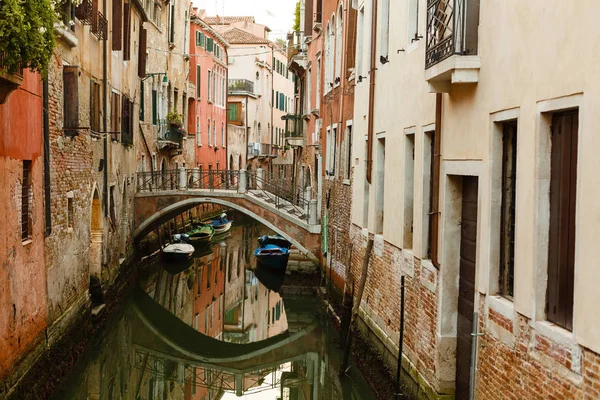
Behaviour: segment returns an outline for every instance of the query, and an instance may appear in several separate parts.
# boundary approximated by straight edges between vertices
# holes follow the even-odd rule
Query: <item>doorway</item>
[[[477,236],[478,190],[478,177],[464,176],[462,184],[462,196],[460,233],[460,253],[457,328],[456,377],[456,392],[455,399],[460,400],[469,400],[471,358],[473,314],[474,310]]]

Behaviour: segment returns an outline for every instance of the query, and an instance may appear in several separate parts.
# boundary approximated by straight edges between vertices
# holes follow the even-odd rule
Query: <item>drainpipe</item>
[[[248,163],[248,153],[247,155],[249,141],[248,128],[248,111],[249,113],[248,106],[248,95],[246,95],[245,101],[246,105],[245,110],[245,126],[246,146],[246,156],[245,165],[243,169],[247,169]],[[242,166],[240,166],[240,169],[242,169]]]
[[[108,41],[106,38],[103,45],[103,121],[103,132],[108,132],[107,121],[107,89],[108,85],[107,78],[107,51]],[[108,135],[103,135],[104,137],[103,141],[104,173],[103,201],[104,207],[104,216],[108,218],[108,168],[109,164],[108,159]],[[103,14],[107,16],[107,1],[103,1]]]
[[[368,149],[366,159],[366,175],[368,183],[372,183],[372,167],[373,161],[372,157],[373,148],[374,114],[374,104],[376,69],[376,43],[377,35],[376,37],[377,29],[377,1],[372,1],[372,18],[371,41],[371,55],[370,78],[369,100],[368,121],[368,134],[367,143]]]
[[[440,266],[438,249],[439,241],[439,223],[440,211],[439,207],[440,189],[441,163],[441,138],[443,94],[438,92],[436,95],[436,104],[435,125],[433,157],[434,167],[433,165],[432,211],[431,215],[432,219],[432,239],[431,252],[432,262],[436,268]]]
[[[45,235],[49,236],[52,232],[51,194],[50,167],[50,149],[49,126],[49,83],[47,77],[43,79],[43,131],[44,153],[44,186],[45,208]]]

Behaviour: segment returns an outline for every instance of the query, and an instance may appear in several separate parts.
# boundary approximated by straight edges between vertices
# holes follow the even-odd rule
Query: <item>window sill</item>
[[[24,247],[29,245],[34,242],[33,241],[32,239],[28,239],[22,242],[22,246],[24,246]]]
[[[344,179],[342,182],[342,184],[349,186],[351,185],[350,179]]]

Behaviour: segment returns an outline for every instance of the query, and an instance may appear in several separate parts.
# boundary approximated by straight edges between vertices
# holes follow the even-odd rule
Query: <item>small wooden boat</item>
[[[183,260],[187,259],[191,257],[195,250],[193,246],[189,244],[185,243],[170,243],[163,247],[162,251],[165,257],[170,260]]]
[[[228,218],[227,213],[222,213],[219,217],[205,222],[204,223],[213,227],[215,234],[219,234],[224,233],[230,230],[232,225],[233,220]]]
[[[192,230],[187,233],[191,242],[195,242],[208,243],[214,235],[214,230],[212,226],[206,225],[195,225]]]
[[[257,258],[257,264],[263,267],[263,268],[278,271],[285,271],[289,259],[291,243],[284,238],[278,235],[270,236],[265,235],[258,239],[260,245],[254,252],[255,257]]]

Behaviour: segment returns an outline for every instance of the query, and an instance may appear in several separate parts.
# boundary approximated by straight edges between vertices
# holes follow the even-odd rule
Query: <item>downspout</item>
[[[229,85],[228,81],[229,71],[229,65],[228,52],[226,47],[223,48],[226,54],[226,63],[227,67],[225,72],[226,74],[226,80],[225,84],[226,90],[224,91],[225,99],[225,131],[226,155],[226,163],[231,159],[228,157],[228,154],[231,155],[230,152],[228,137],[228,98],[228,89]],[[233,170],[232,165],[229,165],[228,170]],[[241,169],[241,165],[240,167],[239,169]]]
[[[248,96],[247,94],[245,100],[246,105],[245,110],[245,126],[246,146],[246,157],[244,169],[247,169],[248,165],[248,153],[247,155],[248,149],[249,140],[248,129]],[[241,170],[241,165],[240,168]]]
[[[107,123],[107,90],[108,86],[107,77],[107,67],[108,63],[107,58],[107,54],[108,40],[106,39],[103,46],[103,122],[103,132],[108,132]],[[109,164],[108,159],[108,139],[107,135],[104,135],[103,141],[104,175],[103,194],[104,216],[108,218],[108,168]],[[107,1],[103,1],[103,14],[107,16]]]
[[[443,94],[438,92],[436,96],[435,133],[434,132],[433,166],[432,211],[431,215],[432,221],[431,252],[432,262],[434,266],[439,267],[439,255],[438,251],[439,239],[439,223],[440,211],[439,207],[440,191],[441,161],[441,138]]]
[[[270,130],[271,128],[270,137],[270,148],[271,156],[273,153],[273,147],[274,117],[274,95],[271,98],[271,117]],[[274,65],[271,65],[271,81],[272,93],[274,93]],[[269,175],[273,174],[272,173],[272,169],[273,161],[270,157],[269,170]],[[274,54],[275,52],[274,47],[271,47],[272,51],[272,55],[271,62],[274,58]]]
[[[43,79],[43,131],[44,153],[44,187],[45,209],[45,235],[49,236],[52,232],[51,194],[50,160],[50,148],[49,125],[49,83],[47,77]]]
[[[376,55],[377,11],[377,1],[373,1],[372,4],[371,53],[370,79],[368,120],[368,131],[366,165],[366,176],[368,183],[372,183],[372,167],[373,161],[372,157],[373,147],[374,119],[374,105],[376,68]]]

